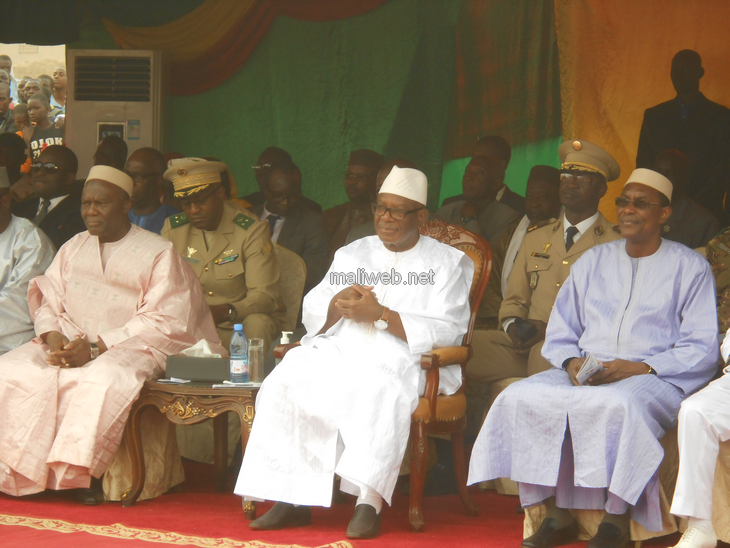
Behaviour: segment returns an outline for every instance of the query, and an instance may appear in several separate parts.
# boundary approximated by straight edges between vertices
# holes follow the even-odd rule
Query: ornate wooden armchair
[[[421,356],[421,368],[426,370],[426,383],[424,392],[412,417],[411,434],[410,487],[409,520],[411,532],[422,532],[424,527],[421,507],[428,459],[427,435],[432,434],[449,435],[454,453],[455,471],[458,492],[469,516],[476,516],[479,510],[468,495],[463,435],[466,424],[466,401],[463,384],[455,394],[448,396],[438,394],[440,374],[439,368],[459,363],[463,372],[472,354],[471,342],[477,311],[491,272],[492,262],[491,248],[483,238],[465,229],[437,220],[430,220],[420,229],[421,233],[463,251],[474,262],[475,270],[469,297],[471,312],[468,330],[463,338],[461,346],[438,348]],[[273,353],[278,358],[283,358],[288,350],[295,347],[299,343],[277,346]]]
[[[469,297],[471,312],[468,330],[463,339],[461,346],[435,349],[421,356],[421,368],[428,372],[424,394],[412,416],[411,437],[411,459],[409,519],[411,532],[423,532],[424,524],[421,507],[428,457],[427,434],[445,434],[450,436],[453,452],[458,493],[469,515],[476,517],[478,510],[468,494],[463,435],[466,424],[466,401],[463,382],[458,392],[450,396],[438,395],[439,379],[439,368],[458,363],[462,369],[462,376],[467,363],[472,355],[471,342],[477,311],[491,272],[492,259],[490,246],[483,238],[465,229],[437,220],[431,220],[421,228],[421,233],[462,251],[474,261],[475,271]]]

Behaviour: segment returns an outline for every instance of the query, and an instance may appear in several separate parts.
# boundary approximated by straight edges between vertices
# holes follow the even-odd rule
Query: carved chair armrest
[[[435,421],[436,413],[437,399],[440,380],[440,375],[439,368],[456,364],[464,365],[472,357],[472,349],[470,345],[468,346],[442,347],[421,355],[421,368],[426,370],[426,382],[424,392],[424,396],[429,402],[431,417]]]
[[[273,354],[276,359],[282,359],[288,351],[301,345],[298,341],[295,343],[281,345],[277,345],[273,350]]]
[[[427,353],[422,354],[421,359],[421,369],[428,370],[435,368],[444,367],[450,365],[466,363],[472,356],[472,350],[471,346],[456,346],[452,347],[445,347],[434,349]]]

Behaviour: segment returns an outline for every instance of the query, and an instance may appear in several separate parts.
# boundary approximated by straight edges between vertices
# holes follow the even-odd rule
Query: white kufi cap
[[[101,165],[97,165],[92,167],[85,182],[87,183],[91,180],[101,180],[115,185],[125,190],[130,197],[131,197],[133,186],[133,181],[129,175],[113,167]]]
[[[673,189],[673,185],[669,179],[657,172],[646,168],[638,168],[632,172],[624,186],[631,183],[638,183],[655,189],[667,197],[671,203]]]
[[[419,170],[394,166],[389,174],[385,179],[379,193],[382,194],[391,194],[403,197],[427,206],[427,188],[428,184],[426,176]]]

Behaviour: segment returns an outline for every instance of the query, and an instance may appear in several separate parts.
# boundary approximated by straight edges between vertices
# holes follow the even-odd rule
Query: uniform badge
[[[235,261],[239,256],[238,254],[235,254],[227,256],[217,259],[214,261],[214,264],[219,265],[221,265],[229,263]]]
[[[231,256],[234,252],[234,250],[230,249],[232,250],[227,250],[223,252],[223,257],[227,257]]]
[[[544,253],[533,252],[531,255],[532,257],[544,259],[549,259],[551,255]]]
[[[543,253],[547,253],[549,250],[552,244],[550,243],[544,243],[543,246]]]
[[[184,176],[187,175],[187,170],[181,168],[177,170],[177,174],[180,176]]]
[[[583,147],[582,143],[579,141],[577,140],[572,143],[572,146],[575,151],[580,151]]]
[[[603,227],[599,225],[594,230],[595,234],[600,236],[601,235],[605,232],[604,231]]]
[[[192,258],[192,257],[197,251],[195,248],[191,247],[187,247],[187,258]]]
[[[530,289],[532,290],[536,289],[538,282],[539,276],[537,272],[531,272],[530,277]]]

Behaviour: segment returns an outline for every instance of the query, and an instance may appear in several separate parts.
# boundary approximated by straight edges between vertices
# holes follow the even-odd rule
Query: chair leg
[[[428,462],[428,442],[425,422],[412,422],[411,431],[411,443],[410,482],[409,519],[411,532],[422,532],[424,528],[424,522],[421,509],[422,503],[423,493]]]
[[[228,462],[228,413],[224,412],[213,418],[214,436],[214,444],[215,488],[216,492],[224,492],[226,489]]]
[[[124,431],[125,440],[130,453],[132,473],[132,483],[131,487],[123,492],[121,497],[122,507],[129,507],[134,506],[143,489],[145,481],[145,467],[143,451],[141,440],[141,423],[142,411],[145,406],[138,407],[133,406]]]
[[[466,461],[464,451],[464,431],[460,430],[451,434],[451,442],[454,461],[457,490],[469,516],[473,517],[477,516],[479,512],[478,508],[474,503],[471,498],[468,491],[467,486]]]

